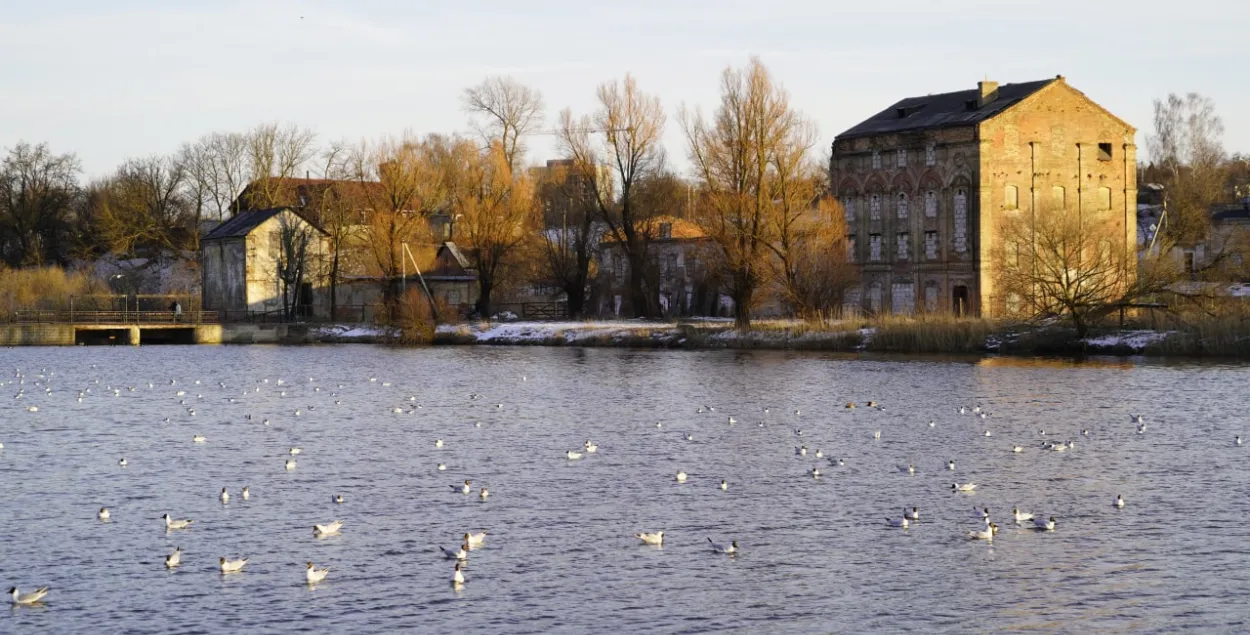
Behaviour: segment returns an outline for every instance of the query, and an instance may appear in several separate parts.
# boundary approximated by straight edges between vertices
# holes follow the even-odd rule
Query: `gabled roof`
[[[440,248],[440,252],[446,250],[454,259],[461,268],[467,271],[471,269],[472,265],[470,261],[456,244],[450,241],[445,241]]]
[[[1054,78],[1038,81],[999,85],[996,99],[980,107],[976,106],[980,93],[978,89],[973,89],[904,99],[840,134],[837,138],[844,139],[872,135],[894,133],[926,129],[975,125],[997,115],[1061,78]]]
[[[324,234],[323,230],[315,224],[310,222],[293,209],[286,207],[278,207],[260,210],[251,210],[239,212],[213,229],[201,238],[202,241],[245,237],[263,223],[284,211],[289,211],[306,222],[317,231]]]

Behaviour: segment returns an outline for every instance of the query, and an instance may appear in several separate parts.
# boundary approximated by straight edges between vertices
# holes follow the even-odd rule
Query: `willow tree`
[[[771,259],[789,251],[801,218],[809,212],[819,190],[811,177],[809,151],[816,141],[812,124],[790,105],[788,93],[777,83],[757,57],[744,69],[726,68],[721,77],[721,102],[709,121],[701,113],[682,110],[682,125],[689,144],[689,153],[700,191],[693,218],[715,246],[716,263],[722,270],[722,278],[734,305],[735,320],[739,329],[749,327],[751,310],[758,300],[758,292],[768,279]]]

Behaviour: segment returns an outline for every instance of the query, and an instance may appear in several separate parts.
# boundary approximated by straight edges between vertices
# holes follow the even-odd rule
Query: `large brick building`
[[[829,169],[832,190],[845,207],[851,244],[850,256],[861,267],[861,289],[849,295],[847,304],[871,312],[944,312],[991,317],[1007,314],[1010,303],[993,289],[996,230],[1005,214],[1036,214],[1060,206],[1070,210],[1110,215],[1124,232],[1126,249],[1136,249],[1136,183],[1135,130],[1059,78],[1015,84],[979,82],[977,89],[904,99],[835,137]]]

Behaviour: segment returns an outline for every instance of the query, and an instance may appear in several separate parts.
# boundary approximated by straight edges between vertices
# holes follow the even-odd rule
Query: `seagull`
[[[951,460],[948,460],[947,469],[951,471],[955,471],[955,463],[952,458]]]
[[[907,529],[909,526],[909,520],[905,517],[900,519],[896,519],[886,518],[888,525],[892,527]]]
[[[489,496],[489,492],[485,486],[480,489],[479,498],[480,500],[485,501]]]
[[[732,541],[729,545],[714,542],[709,536],[707,539],[711,546],[714,552],[723,554],[734,555],[738,553],[738,546],[736,541]]]
[[[293,447],[288,450],[289,455],[293,455],[292,456],[301,454],[302,450],[300,447]]]
[[[332,497],[332,501],[337,504],[341,504],[345,501],[344,500],[341,494],[337,494]]]
[[[910,475],[914,475],[916,471],[914,465],[910,464],[906,466],[897,466],[897,468],[900,472],[907,473]]]
[[[662,546],[664,535],[663,530],[658,532],[651,533],[643,532],[634,534],[634,537],[642,541],[644,544]]]
[[[904,518],[910,521],[919,521],[919,513],[917,507],[913,507],[910,511],[904,509]]]
[[[928,427],[933,428],[936,426],[935,421],[932,420],[928,422]]]
[[[876,440],[880,440],[881,436],[881,431],[877,430],[874,434],[874,439]]]
[[[597,452],[598,446],[590,441],[591,440],[586,440],[584,446],[585,451],[588,453],[593,453]]]
[[[720,482],[719,488],[723,491],[727,491],[728,486],[726,480],[722,479],[721,484]]]
[[[248,500],[250,497],[250,491],[248,486],[246,486],[241,490],[241,495],[244,500]]]
[[[219,560],[219,567],[222,574],[227,574],[240,572],[249,559],[245,557],[243,558],[233,560],[229,560],[222,556]]]
[[[447,559],[459,560],[463,560],[467,559],[468,553],[468,549],[467,544],[463,544],[457,549],[450,549],[440,546],[439,548]]]
[[[285,462],[285,469],[288,471],[295,470],[297,463],[294,459],[287,459]]]
[[[465,580],[461,570],[461,562],[456,562],[455,569],[451,582],[454,588],[458,588],[464,586]]]
[[[953,483],[951,488],[955,491],[964,492],[971,492],[978,486],[973,483],[967,483],[963,484]]]
[[[462,485],[455,485],[449,486],[455,491],[457,491],[467,495],[467,494],[471,493],[471,480],[465,480]]]
[[[989,523],[984,530],[978,531],[968,531],[967,536],[971,539],[984,540],[992,542],[994,534],[996,533],[997,526],[993,523]]]
[[[435,447],[437,448],[441,448],[445,445],[442,439],[437,439],[435,442]]]
[[[679,483],[684,483],[687,479],[687,474],[683,471],[679,470],[676,474],[676,481]]]
[[[1238,435],[1236,436],[1235,437],[1235,445],[1242,445],[1242,438]],[[0,447],[4,447],[1,444]]]
[[[171,569],[176,568],[181,562],[181,547],[176,547],[173,553],[165,557],[165,564],[166,568]]]
[[[1030,513],[1021,512],[1018,508],[1013,508],[1013,517],[1016,523],[1022,523],[1025,521],[1034,519],[1034,514]]]
[[[1143,415],[1137,414],[1129,414],[1130,422],[1137,424],[1144,424],[1144,419]]]
[[[123,457],[118,461],[118,465],[122,467],[126,467],[128,464],[127,458]]]
[[[464,533],[464,543],[467,548],[471,550],[471,549],[482,546],[487,534],[486,530],[478,533]]]
[[[1125,502],[1122,496],[1118,494],[1113,504],[1116,508],[1122,508],[1125,506]]]
[[[446,465],[440,462],[437,466],[437,471],[445,471],[446,469]]]
[[[1022,453],[1024,450],[1023,446],[1015,445],[1013,446],[1012,447],[1012,452],[1015,453]]]
[[[824,458],[824,455],[822,451],[823,450],[817,449],[815,453],[815,458],[820,459]]]
[[[220,500],[221,500],[222,504],[227,504],[230,498],[230,494],[228,492],[226,487],[223,487],[219,496]]]
[[[985,437],[989,437],[993,435],[992,434],[990,430],[985,430],[984,435]]]
[[[818,467],[813,467],[809,472],[810,475],[814,478],[818,478],[822,475]]]
[[[690,441],[694,440],[693,439],[693,435],[690,433],[686,433],[685,436],[685,440]]]
[[[107,521],[111,518],[110,510],[106,507],[101,507],[97,515],[97,518],[102,521]]]
[[[807,451],[806,445],[800,446],[795,448],[795,454],[799,456],[806,456]]]
[[[1055,518],[1052,515],[1048,520],[1040,519],[1035,519],[1034,522],[1035,528],[1041,531],[1054,531],[1056,524]]]
[[[13,599],[13,604],[18,605],[32,605],[38,603],[48,593],[49,587],[45,586],[39,588],[32,592],[22,595],[17,587],[12,587],[9,591]]]
[[[583,454],[579,452],[572,450],[568,450],[566,453],[566,458],[569,460],[577,460],[582,458]]]
[[[168,513],[167,513],[162,516],[167,530],[179,530],[188,528],[194,521],[190,519],[180,520],[173,520]]]
[[[328,575],[329,567],[317,569],[312,562],[307,562],[306,575],[306,582],[310,585],[314,585],[322,581]]]
[[[326,524],[315,524],[313,528],[315,537],[323,537],[338,534],[343,525],[342,521],[337,520]]]

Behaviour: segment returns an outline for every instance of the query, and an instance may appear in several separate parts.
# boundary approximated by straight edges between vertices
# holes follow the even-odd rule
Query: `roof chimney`
[[[978,101],[978,107],[982,107],[994,101],[998,95],[998,83],[993,81],[985,80],[978,83],[979,94]]]

